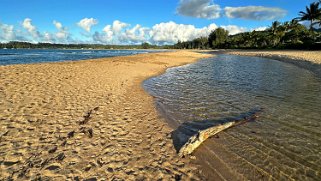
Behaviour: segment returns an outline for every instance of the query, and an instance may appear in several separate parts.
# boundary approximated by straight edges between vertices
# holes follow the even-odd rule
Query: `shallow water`
[[[121,56],[138,54],[158,51],[160,50],[85,50],[87,49],[82,50],[60,49],[0,49],[0,65],[21,64],[37,63],[44,62],[54,62],[70,60],[80,60],[98,58],[108,57]]]
[[[144,82],[144,88],[151,94],[156,97],[156,103],[160,111],[175,129],[181,124],[189,121],[220,120],[245,113],[254,108],[263,108],[259,118],[255,121],[229,129],[206,141],[195,153],[198,163],[203,165],[205,173],[209,178],[240,180],[248,179],[253,180],[321,180],[321,80],[309,71],[280,61],[262,58],[225,55],[219,55],[215,58],[205,59],[193,64],[169,69],[163,75],[149,79]]]

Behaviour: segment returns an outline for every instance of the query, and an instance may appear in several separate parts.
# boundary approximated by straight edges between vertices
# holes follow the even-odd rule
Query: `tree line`
[[[208,37],[200,37],[190,41],[181,42],[181,41],[173,45],[152,45],[146,42],[145,42],[140,45],[113,45],[91,44],[66,44],[44,43],[34,43],[14,41],[6,43],[0,43],[0,48],[28,48],[33,49],[37,48],[58,49],[174,49],[206,49],[215,48],[238,49],[321,49],[321,8],[320,6],[321,0],[314,2],[307,6],[306,5],[305,11],[299,11],[299,17],[293,19],[293,20],[282,23],[277,21],[272,22],[270,27],[263,31],[259,31],[245,32],[233,35],[229,35],[228,31],[222,28],[218,28],[211,32]],[[303,21],[308,21],[310,25],[307,27],[299,23]],[[314,27],[318,26],[318,28]]]
[[[146,42],[145,42],[140,45],[113,45],[93,44],[65,44],[45,43],[35,43],[25,42],[15,41],[11,41],[7,43],[0,43],[0,49],[165,49],[170,48],[170,46],[164,45],[165,46],[152,45]]]
[[[307,6],[305,11],[299,11],[299,17],[293,19],[293,20],[282,23],[277,21],[272,22],[270,27],[263,31],[258,31],[246,32],[233,35],[229,35],[228,31],[222,28],[218,28],[210,33],[209,37],[203,37],[197,38],[191,41],[179,42],[173,46],[173,48],[180,49],[204,49],[215,48],[238,49],[321,49],[321,35],[320,28],[315,28],[315,26],[321,26],[321,14],[320,1],[314,2]],[[308,21],[310,24],[308,28],[299,23],[302,21]]]

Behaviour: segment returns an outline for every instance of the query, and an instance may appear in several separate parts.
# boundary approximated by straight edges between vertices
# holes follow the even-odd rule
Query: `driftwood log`
[[[204,142],[204,141],[220,132],[232,127],[251,121],[253,121],[258,117],[258,113],[262,110],[258,109],[253,111],[248,112],[248,114],[244,116],[240,116],[240,118],[236,118],[238,119],[224,121],[218,124],[199,130],[184,143],[181,147],[178,152],[179,156],[183,157],[190,154]]]

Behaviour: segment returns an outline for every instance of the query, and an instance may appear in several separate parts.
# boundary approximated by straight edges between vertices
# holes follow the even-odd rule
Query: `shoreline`
[[[175,151],[170,134],[173,130],[167,119],[159,112],[155,100],[142,86],[143,82],[148,79],[164,73],[168,68],[177,67],[196,62],[203,58],[208,58],[220,53],[244,56],[253,56],[269,58],[295,64],[299,62],[297,66],[311,70],[305,65],[321,65],[304,59],[292,51],[240,51],[236,50],[215,52],[211,54],[197,50],[192,51],[158,52],[143,54],[74,61],[52,62],[46,62],[34,64],[23,64],[0,66],[0,120],[0,141],[0,179],[29,179],[41,178],[60,179],[97,179],[101,178],[122,179],[153,179],[157,178],[170,179],[180,178],[185,179],[205,179],[210,176],[205,164],[200,164],[197,160],[186,158],[180,158]],[[205,150],[201,149],[195,156],[205,159]],[[314,52],[318,62],[318,56],[321,52]],[[279,55],[287,52],[287,57]]]
[[[107,56],[105,57],[99,57],[87,59],[80,59],[68,60],[70,59],[64,60],[46,61],[33,62],[29,62],[10,64],[5,64],[1,65],[0,63],[0,67],[5,66],[25,65],[41,64],[54,63],[64,63],[82,61],[91,61],[95,60],[99,61],[101,59],[111,58],[115,57],[119,57],[121,56]],[[173,50],[159,49],[161,50],[151,49],[111,49],[113,50],[107,49],[92,49],[92,50],[96,51],[94,50],[101,51],[99,50],[114,51],[123,51],[121,50],[130,51],[135,51],[133,50],[142,51],[147,51],[135,54],[122,55],[121,57],[123,57],[137,55],[144,54],[169,52],[173,52]],[[17,50],[88,50],[90,51],[91,49],[14,49]]]
[[[180,178],[185,179],[199,179],[203,177],[199,170],[197,165],[191,163],[189,159],[181,159],[176,153],[169,135],[172,130],[163,119],[156,110],[153,99],[141,86],[145,79],[165,72],[167,68],[191,63],[203,58],[212,56],[189,51],[153,53],[79,61],[1,66],[0,72],[0,109],[1,115],[0,130],[1,134],[0,157],[1,179],[32,179],[39,178],[62,179],[97,179],[101,178],[144,179],[153,179],[157,178],[170,179]]]
[[[310,71],[314,73],[317,77],[321,78],[321,51],[314,51],[294,50],[225,50],[219,52],[222,53],[233,55],[246,56],[250,56],[266,58],[272,59],[280,61],[287,63],[293,64],[299,67]]]

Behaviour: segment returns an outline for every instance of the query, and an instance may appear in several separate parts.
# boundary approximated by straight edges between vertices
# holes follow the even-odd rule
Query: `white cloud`
[[[54,19],[53,23],[58,30],[61,29],[63,28],[61,27],[63,27],[61,23],[55,20]]]
[[[159,23],[151,27],[144,27],[139,24],[132,26],[130,24],[116,20],[112,23],[106,26],[100,31],[96,31],[95,33],[83,32],[84,33],[81,38],[73,39],[72,35],[62,23],[58,21],[53,21],[53,25],[58,29],[54,32],[38,32],[36,27],[32,23],[30,18],[26,18],[22,24],[27,31],[21,31],[24,29],[14,29],[14,26],[0,23],[0,41],[6,41],[19,40],[35,42],[67,43],[92,43],[115,44],[139,44],[143,42],[147,42],[160,45],[165,44],[173,44],[179,41],[189,41],[202,36],[206,37],[214,30],[219,27],[215,23],[202,27],[195,27],[194,25],[184,24],[179,24],[172,21]],[[229,31],[230,34],[235,34],[247,31],[249,30],[246,28],[233,25],[226,25],[221,27]],[[260,27],[255,30],[264,29],[264,27]]]
[[[220,13],[221,9],[219,5],[215,4],[210,0],[180,0],[180,1],[179,5],[177,9],[177,13],[181,15],[186,16],[194,17],[198,18],[215,19],[220,17]]]
[[[95,32],[93,35],[93,40],[96,42],[102,43],[125,44],[142,43],[140,42],[148,41],[148,36],[149,28],[143,27],[142,26],[138,24],[133,27],[130,26],[130,24],[122,22],[118,20],[116,20],[111,24],[113,25],[107,25],[103,28],[102,32]]]
[[[137,25],[130,29],[128,29],[120,36],[120,40],[123,41],[130,43],[134,43],[148,41],[149,28],[142,27],[141,25],[137,24]]]
[[[262,27],[258,27],[253,29],[250,30],[252,31],[264,31],[269,27],[263,26]]]
[[[105,34],[105,38],[108,42],[109,41],[113,38],[114,32],[113,33],[111,25],[108,25],[104,27],[103,31]]]
[[[92,37],[94,41],[94,42],[99,43],[105,43],[114,44],[113,39],[113,33],[114,32],[110,31],[105,32],[105,31],[101,33],[96,31],[93,35]]]
[[[118,33],[122,31],[122,29],[129,26],[129,24],[122,22],[118,20],[115,20],[113,23],[112,29],[114,33]]]
[[[25,18],[22,24],[24,28],[30,32],[32,32],[36,31],[36,27],[32,25],[32,20],[30,18],[26,18],[26,20]]]
[[[94,42],[98,43],[119,44],[136,44],[144,42],[147,42],[155,44],[171,44],[176,43],[179,41],[188,41],[203,36],[207,37],[210,33],[219,27],[214,23],[204,27],[198,28],[193,25],[182,24],[178,24],[172,21],[168,22],[159,23],[150,28],[142,26],[138,24],[132,27],[128,24],[123,22],[118,21],[114,21],[112,25],[107,25],[103,28],[102,32],[95,32],[92,37]],[[232,34],[235,34],[247,31],[246,27],[240,27],[233,25],[229,25],[225,26],[220,26],[227,30]],[[119,27],[119,23],[123,25],[122,28],[115,29],[115,25]]]
[[[0,41],[9,41],[14,40],[16,39],[16,35],[14,30],[14,26],[12,25],[2,24],[0,21]]]
[[[64,40],[68,39],[69,33],[67,29],[68,28],[63,27],[62,23],[59,22],[54,20],[53,23],[57,29],[58,31],[55,35],[58,40],[61,41],[66,41]]]
[[[232,35],[248,31],[247,28],[243,27],[241,27],[234,25],[228,25],[226,26],[221,26],[221,27],[229,32],[229,35]]]
[[[279,8],[274,7],[254,6],[246,6],[242,7],[225,7],[224,9],[225,11],[225,15],[229,18],[237,18],[253,20],[274,20],[285,17],[287,13],[287,11],[286,10]]]
[[[24,28],[32,35],[34,39],[39,40],[37,39],[41,38],[41,34],[37,31],[37,28],[33,25],[32,24],[32,20],[29,18],[25,18],[23,22],[22,23],[23,28]]]
[[[55,38],[54,37],[51,33],[47,32],[45,32],[43,36],[43,40],[41,41],[49,43],[54,43],[55,42]]]
[[[95,32],[93,35],[93,40],[96,42],[103,43],[119,43],[119,38],[122,33],[124,29],[125,28],[130,26],[129,24],[122,22],[118,20],[114,20],[116,21],[113,21],[112,25],[107,25],[103,28],[102,32]],[[115,39],[115,42],[114,41]]]
[[[150,32],[150,37],[152,42],[154,42],[158,44],[165,44],[176,43],[179,41],[187,41],[202,36],[208,36],[209,33],[217,27],[215,24],[210,24],[209,26],[201,28],[197,28],[193,25],[179,24],[174,23],[176,22],[169,21],[171,22],[161,23],[157,24],[153,26]]]
[[[81,20],[76,24],[83,29],[88,32],[90,32],[92,26],[96,25],[97,23],[98,25],[98,20],[97,20],[93,18],[85,18]]]

